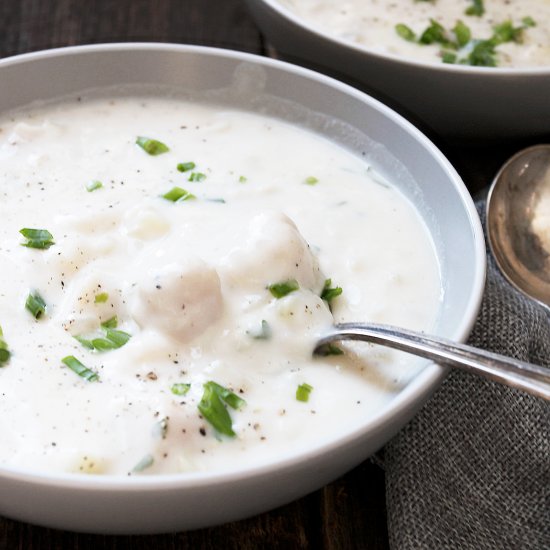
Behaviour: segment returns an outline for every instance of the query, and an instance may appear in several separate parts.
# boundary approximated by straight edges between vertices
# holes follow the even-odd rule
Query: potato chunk
[[[189,258],[166,264],[147,272],[137,284],[137,288],[132,305],[132,314],[136,322],[143,328],[152,328],[180,341],[189,341],[200,334],[221,316],[223,304],[218,273],[199,258]]]
[[[317,294],[321,292],[324,282],[324,277],[321,271],[316,257],[292,220],[282,213],[263,213],[254,217],[249,224],[247,238],[243,246],[231,252],[223,261],[225,272],[231,281],[232,285],[253,288],[264,288],[271,284],[293,279],[299,283],[300,288],[307,289]]]

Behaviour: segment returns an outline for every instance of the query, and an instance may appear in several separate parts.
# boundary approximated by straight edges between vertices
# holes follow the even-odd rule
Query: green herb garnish
[[[146,152],[150,155],[155,156],[168,152],[169,148],[163,143],[157,140],[142,136],[138,136],[136,140],[136,144],[138,145]]]
[[[126,344],[131,337],[131,335],[123,331],[111,329],[105,329],[105,338],[98,337],[91,340],[87,340],[80,337],[77,338],[79,342],[90,349],[94,349],[101,352],[118,349]]]
[[[169,200],[173,202],[182,202],[187,200],[196,199],[195,195],[184,189],[180,187],[175,187],[162,196],[164,199]]]
[[[20,232],[28,241],[20,245],[31,248],[42,249],[48,249],[51,245],[55,244],[53,240],[53,236],[49,231],[44,229],[39,229],[25,228],[20,230]]]
[[[79,336],[74,337],[85,347],[92,350],[96,350],[102,352],[118,349],[126,344],[130,340],[131,335],[123,331],[111,329],[105,329],[105,337],[100,337],[89,339]]]
[[[92,348],[100,352],[110,351],[114,349],[117,349],[122,346],[119,346],[114,343],[106,338],[102,338],[98,337],[91,340],[88,342],[91,344]],[[89,348],[89,345],[84,346]],[[82,340],[78,340],[81,342],[82,344]]]
[[[290,293],[299,289],[299,283],[294,279],[286,281],[272,284],[267,287],[273,296],[278,299],[282,298]]]
[[[242,175],[239,178],[239,183],[246,183],[248,180],[248,178]]]
[[[445,29],[440,23],[433,19],[430,19],[430,26],[425,29],[418,40],[420,44],[424,44],[429,45],[429,44],[438,43],[446,46],[450,46],[454,43],[451,38]]]
[[[116,315],[101,323],[101,327],[107,329],[117,328],[118,324],[118,318]]]
[[[299,401],[304,402],[308,402],[309,400],[310,395],[313,388],[312,386],[306,383],[304,383],[299,385],[296,391],[296,399]]]
[[[103,187],[102,181],[94,180],[85,185],[88,192],[92,192]]]
[[[497,44],[505,43],[508,42],[523,43],[524,31],[525,29],[536,25],[535,21],[530,17],[524,17],[520,26],[514,28],[512,21],[508,20],[494,27],[494,34],[492,38]]]
[[[1,327],[0,328],[0,367],[3,367],[5,363],[9,361],[11,354],[8,348],[8,346],[4,338],[3,331]]]
[[[315,354],[325,357],[330,356],[336,356],[344,354],[343,350],[333,344],[326,344],[316,349]]]
[[[46,303],[37,291],[29,294],[26,301],[25,306],[28,311],[33,315],[35,319],[39,319],[46,311]]]
[[[395,26],[395,29],[398,35],[402,38],[406,40],[411,42],[415,42],[416,40],[416,35],[412,29],[406,25],[402,23],[400,23]]]
[[[187,394],[189,392],[191,385],[190,383],[174,383],[171,387],[171,392],[175,395],[179,396],[183,396]]]
[[[471,32],[469,27],[459,20],[455,25],[453,29],[456,39],[457,45],[460,49],[465,46],[470,42],[471,38]]]
[[[123,346],[128,342],[131,337],[131,335],[123,331],[109,328],[105,328],[105,335],[108,340],[114,344],[115,348],[113,349],[117,349]]]
[[[79,335],[73,337],[82,345],[88,349],[92,350],[96,350],[100,352],[108,351],[118,349],[126,344],[131,337],[131,335],[121,330],[116,330],[118,323],[118,318],[115,316],[101,324],[101,329],[103,330],[104,336],[87,338]]]
[[[532,17],[527,16],[522,19],[522,24],[516,27],[509,19],[493,27],[493,34],[490,38],[481,40],[472,37],[471,29],[463,22],[459,20],[451,30],[447,30],[439,23],[431,18],[430,24],[418,38],[412,29],[401,23],[395,26],[396,33],[404,39],[421,45],[440,44],[442,48],[440,54],[443,62],[476,66],[493,67],[497,66],[497,53],[496,48],[501,44],[509,42],[522,43],[525,29],[537,25]],[[483,2],[475,2],[467,11],[468,15],[478,15],[477,11],[483,12]]]
[[[177,170],[180,172],[186,172],[194,169],[196,166],[194,162],[186,162],[184,163],[179,163],[177,166]]]
[[[314,185],[318,183],[319,182],[318,178],[317,178],[313,176],[309,176],[303,181],[307,184],[310,185]]]
[[[236,435],[232,427],[232,420],[227,410],[226,405],[234,409],[242,408],[246,403],[245,401],[229,390],[212,381],[210,381],[204,384],[204,392],[200,402],[198,408],[203,417],[219,432],[232,437]]]
[[[496,44],[491,40],[485,40],[476,42],[467,57],[467,61],[465,62],[459,59],[455,56],[453,63],[457,63],[468,64],[473,66],[492,67],[496,67],[497,64],[496,59]]]
[[[80,344],[88,349],[92,350],[95,349],[94,345],[92,341],[92,340],[87,339],[79,335],[74,336],[74,337]]]
[[[97,381],[99,380],[99,375],[84,365],[77,359],[73,356],[68,356],[64,358],[63,357],[62,362],[74,372],[85,379],[90,382]]]
[[[331,287],[332,283],[331,279],[326,279],[321,295],[321,298],[326,301],[330,304],[333,299],[342,294],[343,291],[341,287]]]
[[[103,292],[98,294],[97,294],[94,299],[94,303],[96,304],[105,303],[109,298],[109,294],[105,292]]]
[[[472,16],[478,16],[478,17],[482,16],[485,12],[484,3],[483,5],[483,0],[470,0],[472,1],[472,5],[465,10],[465,14]]]
[[[199,172],[192,172],[189,177],[187,181],[196,182],[201,182],[205,180],[206,178],[206,174]]]

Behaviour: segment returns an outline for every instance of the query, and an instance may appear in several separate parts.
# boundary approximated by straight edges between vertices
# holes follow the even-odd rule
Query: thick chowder
[[[312,357],[315,339],[334,322],[368,320],[427,330],[433,326],[441,296],[439,268],[431,239],[418,213],[396,189],[376,175],[362,159],[318,135],[274,118],[173,98],[143,95],[132,97],[80,97],[11,112],[0,117],[0,438],[0,465],[41,471],[133,475],[240,468],[276,460],[355,428],[387,402],[412,377],[411,357],[366,345],[329,347],[321,357]]]
[[[391,54],[429,63],[447,63],[489,67],[533,67],[550,65],[550,2],[545,0],[348,0],[341,2],[326,0],[278,0],[282,5],[322,32],[380,53]]]

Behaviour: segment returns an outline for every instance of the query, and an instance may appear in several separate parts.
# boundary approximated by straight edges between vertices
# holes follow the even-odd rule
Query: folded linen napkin
[[[464,372],[454,369],[439,389],[419,413],[384,449],[388,526],[391,549],[413,549],[550,549],[550,404],[543,400]],[[550,367],[550,319],[544,309],[521,295],[503,278],[489,253],[486,288],[480,314],[469,340],[471,345]],[[484,225],[484,203],[477,204]]]

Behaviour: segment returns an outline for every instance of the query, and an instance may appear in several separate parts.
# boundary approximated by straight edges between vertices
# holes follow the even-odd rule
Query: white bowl
[[[508,139],[514,137],[548,136],[550,115],[550,64],[545,68],[491,68],[419,62],[394,55],[381,53],[325,33],[288,10],[276,0],[246,0],[247,5],[268,40],[284,58],[325,72],[357,86],[393,107],[426,131],[433,130],[437,135],[464,140]]]
[[[95,87],[137,83],[152,84],[161,83],[247,105],[250,111],[265,105],[261,98],[271,95],[270,105],[294,103],[345,122],[364,134],[364,139],[351,141],[335,125],[321,126],[315,130],[358,154],[365,149],[377,169],[384,173],[402,165],[409,172],[396,183],[417,207],[433,236],[441,266],[444,292],[437,332],[451,339],[465,340],[477,315],[484,284],[485,254],[483,235],[473,202],[455,170],[429,140],[403,118],[375,100],[343,84],[310,71],[264,58],[223,50],[163,44],[117,44],[60,49],[18,56],[0,61],[0,112],[41,99],[49,99]],[[412,382],[373,418],[367,418],[359,430],[273,464],[223,473],[195,473],[144,477],[130,477],[44,474],[13,468],[0,468],[0,515],[58,528],[103,533],[147,533],[183,530],[232,521],[282,505],[320,487],[348,471],[384,444],[411,418],[444,378],[446,370],[429,363]]]

